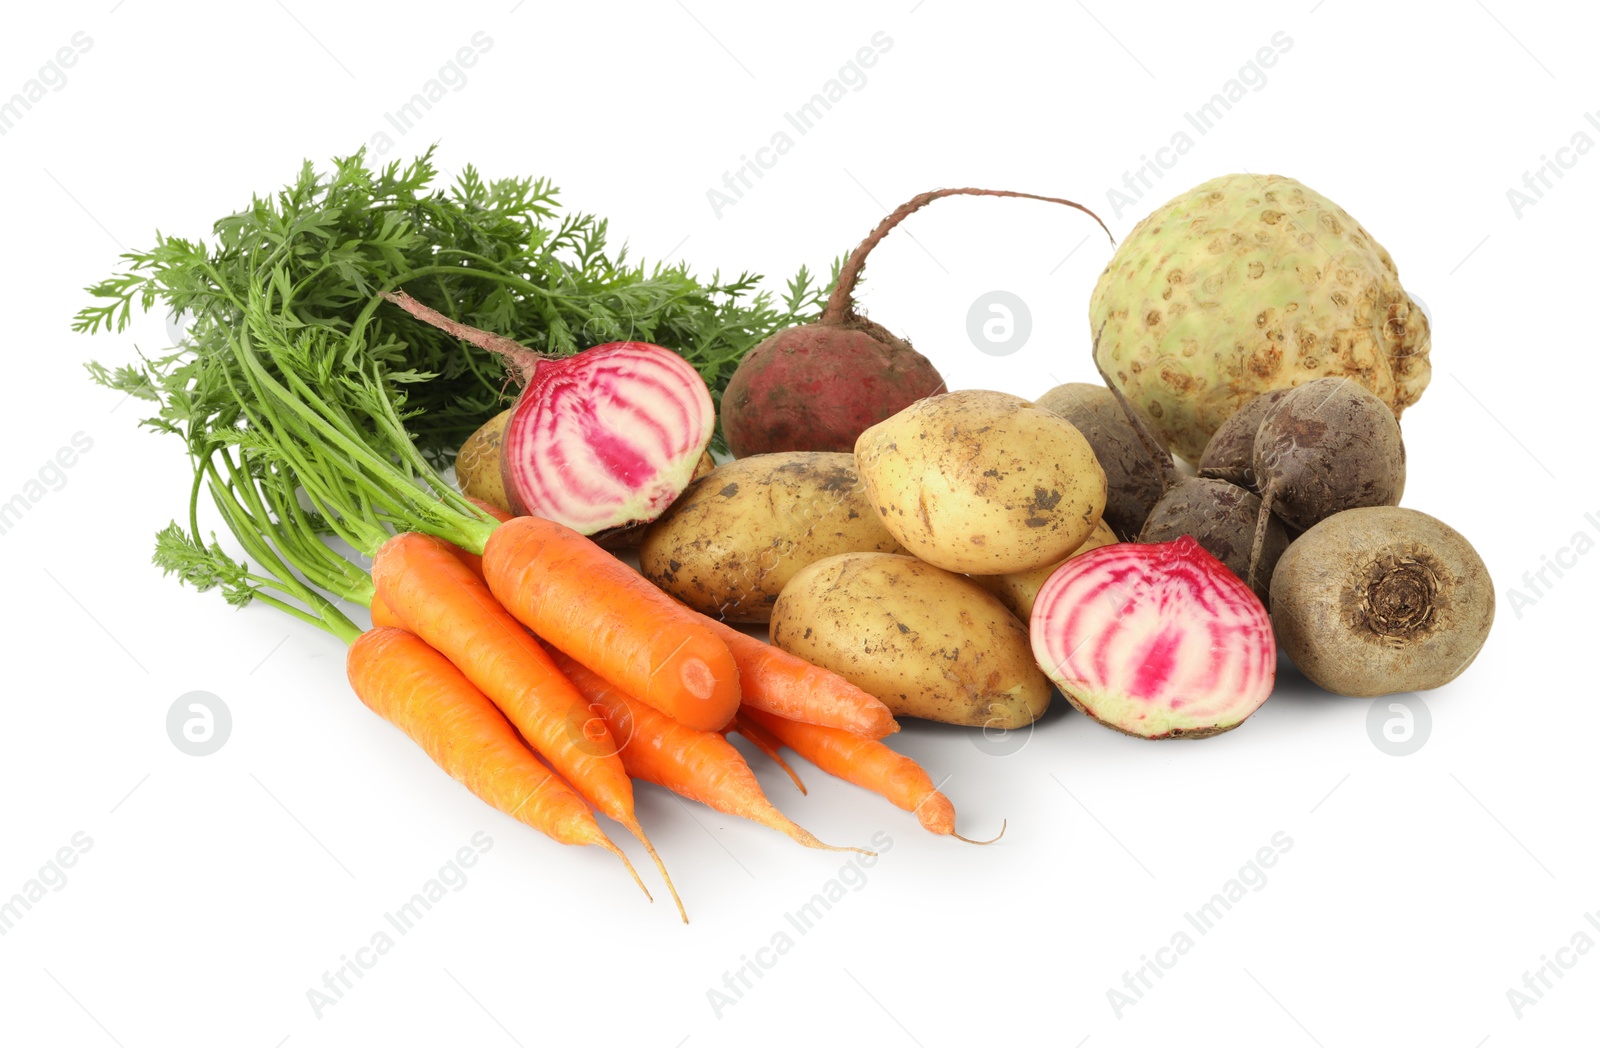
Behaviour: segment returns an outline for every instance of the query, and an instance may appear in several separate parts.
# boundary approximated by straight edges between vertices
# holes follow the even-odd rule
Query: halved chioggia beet
[[[521,380],[523,388],[504,428],[500,449],[500,469],[509,509],[515,514],[543,517],[591,536],[657,518],[689,484],[713,434],[716,418],[710,391],[696,370],[678,354],[658,345],[635,342],[608,343],[562,358],[547,358],[503,336],[463,325],[402,294],[385,296],[415,316],[463,340],[500,355]]]
[[[1201,737],[1227,731],[1248,718],[1273,691],[1277,652],[1267,609],[1249,587],[1188,535],[1170,542],[1150,544],[1122,543],[1102,547],[1069,559],[1044,583],[1035,602],[1029,627],[1035,659],[1075,708],[1108,727],[1143,738]]]

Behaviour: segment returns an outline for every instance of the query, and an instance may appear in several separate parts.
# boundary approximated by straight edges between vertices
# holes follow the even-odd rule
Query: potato
[[[502,477],[500,463],[500,450],[505,428],[511,414],[510,408],[492,418],[471,435],[457,452],[455,467],[457,484],[463,495],[487,502],[506,512],[511,512]]]
[[[799,570],[819,559],[850,551],[900,552],[903,548],[888,534],[868,502],[850,454],[839,452],[783,452],[748,456],[720,466],[692,484],[646,532],[640,547],[640,571],[659,587],[703,613],[732,622],[767,623],[780,591]]]
[[[940,569],[909,556],[879,553],[848,553],[819,560],[795,574],[772,609],[771,634],[773,643],[794,655],[835,672],[883,701],[895,714],[964,725],[1010,730],[1030,724],[1046,711],[1053,689],[1034,659],[1028,629],[995,597],[967,578]]]
[[[1028,571],[997,575],[971,575],[971,579],[996,596],[1025,624],[1029,622],[1033,604],[1040,588],[1052,573],[1067,560],[1093,549],[1120,541],[1105,521],[1100,520],[1090,535],[1068,558]]]
[[[1086,439],[1068,421],[1019,397],[993,391],[965,390],[927,398],[863,432],[855,447],[856,463],[870,498],[888,530],[911,554],[947,571],[989,575],[1032,570],[1064,559],[1087,539],[1102,515],[1107,496],[1106,477]]]

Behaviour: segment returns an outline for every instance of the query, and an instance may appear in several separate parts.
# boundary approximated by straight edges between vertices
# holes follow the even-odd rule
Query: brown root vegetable
[[[1010,191],[949,187],[917,195],[886,217],[846,260],[819,321],[775,332],[747,353],[732,376],[722,398],[721,421],[726,442],[735,457],[782,451],[852,452],[861,433],[922,398],[946,390],[945,382],[931,362],[903,339],[857,313],[852,295],[869,252],[903,219],[936,199],[956,195],[1015,197],[1059,203],[1099,217],[1073,201]]]
[[[1053,572],[1069,560],[1093,549],[1117,543],[1120,539],[1102,519],[1084,542],[1066,558],[1032,570],[995,575],[973,575],[968,577],[999,598],[1024,624],[1028,622],[1038,592]]]
[[[1255,491],[1253,460],[1255,438],[1261,422],[1272,407],[1291,390],[1286,388],[1266,392],[1250,399],[1219,426],[1207,444],[1197,466],[1201,477],[1222,479]]]
[[[1171,466],[1171,458],[1162,447],[1158,457],[1147,447],[1110,389],[1103,385],[1088,383],[1067,383],[1054,387],[1036,400],[1035,404],[1066,419],[1086,437],[1107,477],[1108,496],[1103,517],[1119,538],[1131,540],[1140,530],[1151,510],[1164,492],[1166,472]]]
[[[1224,480],[1212,478],[1186,478],[1171,487],[1155,505],[1138,536],[1139,543],[1171,542],[1185,534],[1193,536],[1200,545],[1241,579],[1249,578],[1254,535],[1262,507],[1261,498],[1244,488]],[[1275,517],[1270,518],[1262,548],[1258,583],[1251,586],[1263,603],[1268,603],[1270,572],[1290,543],[1286,527]]]
[[[1327,517],[1293,542],[1278,564],[1271,581],[1273,627],[1280,645],[1306,677],[1319,686],[1339,694],[1365,697],[1436,688],[1456,678],[1480,652],[1493,622],[1495,601],[1492,581],[1483,560],[1463,536],[1437,519],[1412,509],[1393,507],[1350,509]]]
[[[1349,509],[1398,505],[1405,485],[1405,453],[1398,422],[1384,401],[1351,379],[1327,377],[1298,386],[1272,406],[1263,419],[1254,440],[1253,467],[1263,502],[1252,552],[1252,574],[1267,578],[1256,561],[1268,531],[1270,515],[1274,513],[1290,526],[1304,531],[1333,514]]]
[[[1192,536],[1199,546],[1245,582],[1265,605],[1268,598],[1266,583],[1256,584],[1251,577],[1251,560],[1258,532],[1263,554],[1275,560],[1289,541],[1282,523],[1274,521],[1260,527],[1261,500],[1250,491],[1220,479],[1187,477],[1180,473],[1169,456],[1160,462],[1163,493],[1140,528],[1136,541],[1142,543],[1172,542],[1185,535]],[[1148,423],[1119,389],[1107,385],[1141,442],[1152,455],[1158,454],[1159,442]]]

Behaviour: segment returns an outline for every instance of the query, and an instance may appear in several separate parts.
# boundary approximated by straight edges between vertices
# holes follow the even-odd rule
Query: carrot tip
[[[659,871],[677,907],[681,920],[686,925],[689,921],[683,903],[662,861],[653,845],[643,831],[636,818],[630,817],[623,824],[643,845]]]
[[[630,875],[649,901],[653,903],[653,897],[644,884],[638,873],[626,855],[609,839],[602,837],[597,843],[620,859]]]
[[[986,845],[994,843],[1001,839],[1005,833],[1007,825],[1007,820],[1003,820],[1001,831],[994,837],[988,840],[983,841],[973,840],[962,836],[952,830],[950,835],[963,842],[976,845]]]

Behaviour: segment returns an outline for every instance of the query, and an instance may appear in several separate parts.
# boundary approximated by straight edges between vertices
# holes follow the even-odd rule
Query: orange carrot
[[[403,624],[375,592],[369,605],[373,626],[389,626],[403,628]],[[450,551],[477,575],[482,578],[482,557],[456,545],[450,545]],[[496,520],[503,522],[511,518],[509,514],[490,503],[470,496],[466,500]]]
[[[597,845],[619,857],[643,891],[644,887],[628,859],[604,834],[581,797],[540,763],[497,707],[448,660],[416,636],[401,629],[378,627],[359,636],[348,650],[347,671],[351,685],[364,704],[409,735],[436,764],[493,807],[567,845]]]
[[[466,500],[480,510],[497,521],[503,523],[513,518],[513,514],[479,498],[467,496]]]
[[[955,811],[949,799],[936,789],[929,775],[916,762],[881,743],[834,728],[785,720],[761,711],[745,708],[741,713],[772,733],[787,746],[826,772],[882,795],[900,808],[914,813],[923,827],[934,833],[950,835],[969,843],[991,843],[971,841],[954,832]]]
[[[607,730],[591,715],[587,703],[518,620],[498,604],[483,581],[439,539],[413,532],[399,534],[382,545],[374,556],[372,575],[378,596],[405,626],[457,666],[466,677],[495,703],[524,737],[586,799],[602,813],[622,824],[642,842],[677,900],[669,875],[635,817],[632,786]]]
[[[628,773],[727,814],[749,819],[775,830],[808,847],[830,850],[855,850],[827,845],[780,813],[764,795],[755,776],[738,751],[719,733],[694,731],[623,692],[570,657],[556,650],[552,655],[561,670],[604,717],[613,737],[622,740],[621,756]]]
[[[374,627],[404,628],[404,624],[399,618],[375,592],[370,603],[371,620]]]
[[[883,702],[839,676],[715,619],[690,611],[727,645],[738,667],[743,705],[792,720],[838,728],[877,740],[900,729],[891,711]]]
[[[591,540],[556,522],[528,516],[514,518],[494,529],[485,546],[484,573],[490,590],[506,609],[539,636],[628,693],[694,730],[717,732],[734,718],[739,702],[739,673],[728,646],[690,612]]]
[[[805,796],[808,792],[803,782],[781,754],[781,744],[777,738],[752,721],[745,713],[740,712],[730,727],[724,730],[724,736],[729,731],[736,731],[747,739],[761,752],[785,771],[798,790]]]

